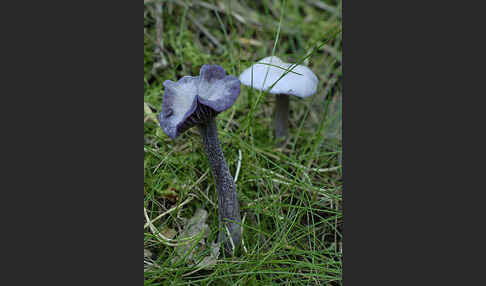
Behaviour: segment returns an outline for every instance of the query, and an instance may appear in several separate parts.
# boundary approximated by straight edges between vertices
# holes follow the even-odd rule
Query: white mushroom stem
[[[285,94],[276,94],[276,102],[274,112],[274,116],[275,134],[277,141],[285,140],[288,136],[289,130],[289,118],[288,120],[289,112],[289,96]]]
[[[226,255],[233,255],[233,246],[238,246],[241,240],[241,230],[240,223],[241,221],[240,212],[235,183],[227,165],[219,140],[215,119],[211,118],[210,120],[198,125],[201,134],[202,140],[214,177],[218,194],[219,219],[220,225],[219,238],[219,242],[222,242]],[[228,229],[231,237],[228,237],[226,229]]]

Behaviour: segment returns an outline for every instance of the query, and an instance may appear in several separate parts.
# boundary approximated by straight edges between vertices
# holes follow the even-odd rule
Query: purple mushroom
[[[161,112],[159,116],[160,125],[163,130],[170,138],[174,139],[193,126],[198,126],[202,140],[214,177],[218,194],[219,218],[220,225],[219,240],[223,245],[226,254],[232,254],[234,249],[239,245],[241,238],[240,224],[241,220],[236,188],[234,181],[227,164],[219,141],[215,118],[219,113],[231,107],[239,96],[240,90],[240,81],[236,77],[226,74],[225,70],[217,65],[202,65],[199,76],[185,76],[176,82],[167,79],[163,84],[165,88]],[[231,235],[231,242],[227,234],[226,227]]]

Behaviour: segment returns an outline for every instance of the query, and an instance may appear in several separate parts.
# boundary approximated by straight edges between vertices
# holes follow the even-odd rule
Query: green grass
[[[168,242],[159,239],[149,227],[144,228],[144,248],[152,253],[144,259],[144,285],[342,285],[342,227],[341,112],[342,40],[340,10],[340,1],[220,1],[162,1],[163,35],[163,54],[167,64],[154,72],[153,65],[161,60],[155,52],[156,24],[153,15],[148,12],[155,4],[146,2],[144,12],[144,99],[145,105],[144,128],[144,206],[151,221],[169,209],[177,208],[153,223],[154,227],[172,240]],[[255,61],[273,54],[288,62],[305,62],[319,77],[318,93],[306,99],[290,98],[290,140],[284,148],[276,148],[273,136],[272,114],[275,97],[264,92],[259,92],[242,85],[240,96],[232,108],[218,115],[217,121],[220,139],[231,173],[235,175],[241,152],[241,166],[236,184],[242,216],[245,220],[243,226],[244,248],[240,247],[234,258],[219,257],[212,269],[199,269],[181,260],[173,243],[187,243],[195,249],[199,240],[199,245],[193,259],[198,261],[209,254],[209,245],[218,235],[217,198],[213,178],[196,128],[190,129],[175,140],[168,139],[153,118],[160,110],[164,89],[161,82],[168,79],[176,80],[185,75],[198,75],[202,64],[219,64],[230,74],[237,76]],[[179,236],[188,221],[200,207],[208,212],[209,234],[205,237],[197,235],[191,239],[181,240]]]

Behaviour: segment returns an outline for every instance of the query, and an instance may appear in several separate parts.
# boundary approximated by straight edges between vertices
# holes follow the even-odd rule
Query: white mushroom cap
[[[295,65],[283,62],[280,58],[274,56],[264,58],[244,71],[239,77],[242,84],[261,90],[265,91],[273,84],[289,69]],[[294,95],[302,98],[310,96],[316,92],[318,83],[318,78],[307,66],[297,65],[281,79],[276,84],[269,92],[273,94],[283,94]]]

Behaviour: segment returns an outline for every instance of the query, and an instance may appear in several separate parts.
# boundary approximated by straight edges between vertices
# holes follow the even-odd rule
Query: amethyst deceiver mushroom
[[[239,245],[241,238],[240,224],[241,220],[236,188],[234,181],[227,164],[219,141],[215,117],[221,112],[231,107],[239,96],[240,90],[240,81],[236,77],[226,74],[225,70],[217,65],[202,65],[199,76],[185,76],[176,82],[167,79],[163,84],[165,88],[161,112],[159,116],[160,125],[163,130],[170,138],[174,139],[193,126],[198,126],[202,140],[214,177],[218,194],[218,198],[220,230],[218,239],[223,245],[226,254],[232,254],[235,247]],[[228,238],[226,227],[229,231],[232,241]]]
[[[276,94],[276,104],[274,108],[274,114],[275,136],[278,141],[285,140],[288,136],[289,95],[293,95],[302,98],[310,96],[317,92],[318,78],[308,67],[301,65],[297,65],[286,63],[276,56],[270,56],[262,59],[244,71],[239,77],[242,84],[259,90],[266,91],[276,82],[278,82],[268,92],[272,94]],[[281,79],[280,78],[288,69],[292,69]]]

